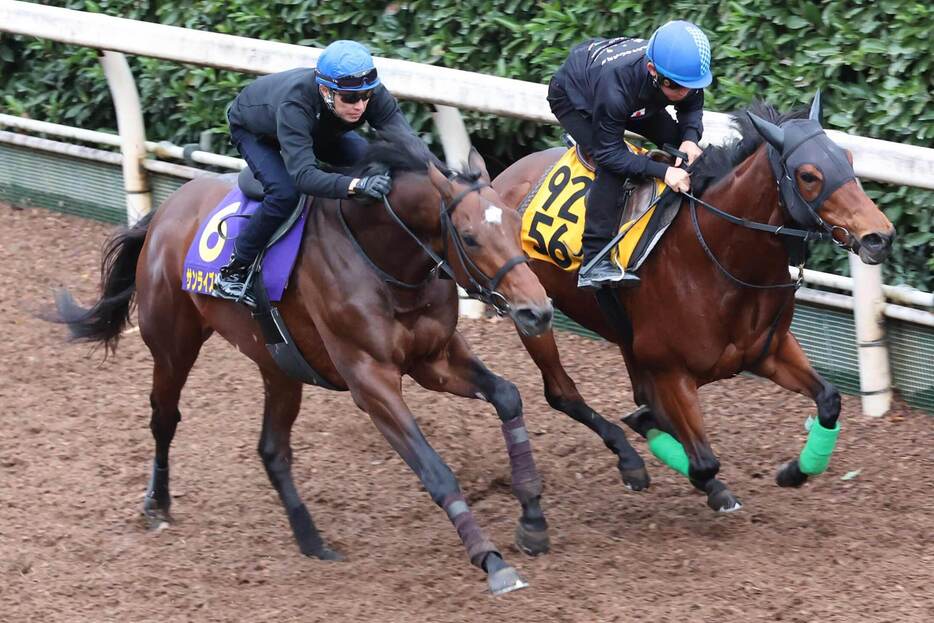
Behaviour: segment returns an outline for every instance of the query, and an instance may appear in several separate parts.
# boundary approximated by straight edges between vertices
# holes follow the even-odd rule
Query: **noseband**
[[[500,267],[492,278],[488,277],[470,257],[466,249],[461,235],[453,223],[451,216],[463,199],[471,193],[476,192],[488,184],[475,183],[457,195],[447,205],[442,197],[439,206],[441,233],[444,246],[441,255],[437,254],[412,231],[393,209],[387,197],[383,196],[383,203],[387,211],[393,219],[423,250],[435,264],[424,279],[417,283],[407,283],[393,277],[377,266],[358,243],[345,220],[339,203],[338,214],[343,227],[356,249],[385,282],[393,286],[408,289],[419,289],[437,277],[439,269],[456,282],[455,274],[449,263],[444,258],[447,254],[449,236],[453,243],[454,249],[467,277],[468,285],[464,288],[469,296],[492,306],[498,315],[502,316],[510,314],[511,307],[508,301],[497,289],[505,276],[512,268],[529,260],[523,255],[516,256],[508,260]]]

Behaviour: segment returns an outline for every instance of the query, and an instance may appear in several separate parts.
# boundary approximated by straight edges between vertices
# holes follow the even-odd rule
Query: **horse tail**
[[[130,321],[131,304],[136,288],[136,267],[153,213],[151,212],[134,225],[119,232],[109,239],[104,246],[101,267],[101,296],[93,306],[87,309],[80,306],[66,289],[57,290],[55,297],[57,317],[52,320],[66,324],[74,341],[103,343],[105,359],[108,353],[114,353],[121,334]]]

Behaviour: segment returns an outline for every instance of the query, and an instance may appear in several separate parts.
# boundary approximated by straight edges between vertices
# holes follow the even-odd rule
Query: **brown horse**
[[[748,371],[815,400],[818,408],[818,432],[838,430],[839,392],[814,370],[790,330],[795,284],[788,282],[789,254],[782,233],[796,233],[806,239],[820,235],[857,253],[865,263],[879,263],[888,256],[895,229],[863,191],[852,170],[852,156],[833,143],[820,128],[819,92],[806,120],[801,113],[782,117],[765,104],[754,105],[755,114],[733,116],[742,138],[723,147],[709,147],[692,168],[692,191],[704,201],[681,199],[678,214],[640,271],[641,285],[637,288],[602,292],[604,312],[593,293],[575,288],[577,276],[543,261],[531,261],[532,268],[559,309],[579,323],[620,345],[631,379],[637,411],[625,422],[650,440],[650,447],[662,460],[688,476],[693,484],[708,494],[708,504],[717,511],[737,510],[741,504],[716,477],[720,465],[708,443],[697,393],[699,386]],[[650,483],[643,462],[618,426],[606,420],[586,404],[560,362],[553,333],[522,340],[543,375],[545,395],[550,405],[591,428],[618,457],[622,477],[627,486],[641,491]],[[526,156],[499,175],[492,184],[508,204],[515,209],[565,150],[553,149]],[[824,470],[809,463],[803,458],[783,465],[776,478],[781,486],[799,486],[810,475]],[[817,448],[828,460],[834,439]],[[652,443],[654,438],[669,440],[657,453]],[[799,253],[804,243],[790,242],[789,248]],[[745,228],[735,217],[747,219]]]
[[[445,258],[457,281],[510,314],[522,334],[537,335],[550,327],[552,306],[517,245],[519,221],[514,211],[503,210],[479,156],[473,153],[469,164],[480,172],[470,176],[442,173],[426,153],[411,146],[375,144],[353,174],[390,170],[395,183],[384,205],[367,199],[314,201],[293,276],[279,308],[306,362],[337,389],[350,391],[353,399],[420,479],[436,504],[442,507],[455,526],[473,564],[486,571],[491,592],[499,594],[526,585],[483,532],[468,507],[454,474],[425,439],[402,397],[401,378],[406,373],[426,388],[491,402],[500,418],[511,462],[513,491],[523,507],[516,533],[519,548],[534,554],[548,550],[547,527],[540,505],[541,486],[523,420],[521,399],[515,386],[486,369],[457,332],[458,297],[454,281],[439,278],[438,266],[425,247]],[[177,405],[183,386],[205,340],[216,331],[256,363],[264,380],[265,406],[258,450],[271,482],[279,494],[302,554],[325,559],[340,559],[320,535],[292,480],[290,434],[301,404],[302,382],[284,374],[272,359],[259,328],[245,305],[181,291],[183,260],[201,222],[232,188],[233,176],[200,178],[184,185],[154,213],[112,239],[104,251],[101,298],[89,311],[78,307],[66,292],[58,297],[59,320],[66,322],[75,338],[116,347],[135,296],[140,332],[154,359],[151,428],[155,441],[155,461],[143,511],[154,522],[170,521],[169,447],[181,417]]]

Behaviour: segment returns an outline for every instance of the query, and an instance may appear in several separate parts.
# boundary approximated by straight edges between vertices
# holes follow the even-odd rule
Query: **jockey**
[[[229,107],[228,116],[231,138],[266,192],[263,202],[236,238],[234,254],[215,279],[213,295],[223,298],[253,302],[245,282],[254,260],[278,228],[294,210],[302,194],[325,198],[344,198],[356,195],[380,199],[391,190],[391,178],[385,174],[357,178],[322,170],[318,165],[318,160],[340,167],[352,165],[361,158],[368,142],[354,131],[366,122],[383,138],[390,140],[405,135],[417,136],[403,116],[395,99],[381,83],[371,55],[363,45],[354,41],[340,40],[332,43],[323,51],[315,68],[297,68],[259,78],[243,89]]]
[[[698,27],[687,21],[671,21],[658,28],[648,41],[636,38],[595,39],[576,45],[550,82],[547,101],[562,127],[596,162],[596,177],[586,200],[586,216],[583,243],[583,266],[587,265],[613,237],[618,221],[617,201],[624,182],[629,176],[648,175],[661,179],[676,192],[690,190],[690,177],[686,171],[630,152],[624,141],[624,131],[629,130],[645,137],[657,145],[672,144],[687,154],[689,165],[701,154],[699,142],[702,135],[703,91],[711,82],[709,40]],[[607,256],[586,272],[579,274],[578,287],[627,286],[638,284],[639,278],[620,269]],[[672,103],[677,112],[677,123],[664,108]]]

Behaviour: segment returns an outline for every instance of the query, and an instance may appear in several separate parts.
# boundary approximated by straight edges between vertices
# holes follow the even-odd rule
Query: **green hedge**
[[[572,0],[531,3],[517,0],[418,0],[399,2],[293,0],[273,3],[256,0],[205,0],[186,3],[152,0],[65,0],[46,4],[268,40],[322,46],[339,37],[365,41],[375,54],[545,83],[573,44],[591,35],[646,34],[668,19],[683,18],[697,22],[711,37],[716,81],[708,91],[708,109],[726,111],[746,105],[753,98],[763,98],[782,110],[804,105],[818,86],[825,91],[825,126],[861,135],[926,146],[934,140],[934,50],[929,31],[934,13],[931,3],[906,0],[791,1],[783,4],[767,0],[737,0],[712,3]],[[4,112],[90,128],[113,129],[116,125],[105,81],[94,51],[27,38],[0,35],[0,90]],[[149,136],[179,143],[195,142],[204,129],[225,133],[223,107],[251,77],[247,75],[135,57],[130,62],[138,81]],[[931,228],[932,192],[867,183],[867,190],[900,230],[895,257],[886,265],[886,281],[934,290],[934,233]],[[467,128],[495,171],[533,150],[557,143],[557,129],[533,123],[467,112]],[[811,263],[816,268],[845,274],[848,269],[845,254],[826,246],[816,248]],[[404,110],[430,142],[429,107],[408,103]]]

